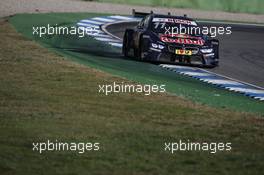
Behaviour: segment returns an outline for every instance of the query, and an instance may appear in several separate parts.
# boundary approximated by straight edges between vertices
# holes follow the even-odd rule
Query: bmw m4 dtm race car
[[[195,20],[187,17],[186,15],[182,16],[161,15],[161,14],[134,12],[134,16],[143,16],[143,18],[136,27],[130,29],[126,29],[123,39],[123,46],[122,51],[124,56],[131,57],[144,61],[164,63],[179,64],[196,65],[208,67],[213,67],[218,66],[219,58],[219,40],[210,37],[210,35],[205,35],[199,31],[199,27]]]

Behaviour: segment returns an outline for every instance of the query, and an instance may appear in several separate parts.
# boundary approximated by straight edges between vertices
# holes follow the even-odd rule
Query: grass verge
[[[131,174],[157,174],[161,175],[176,174],[261,174],[264,170],[264,118],[255,114],[232,112],[221,109],[216,109],[196,104],[178,97],[167,95],[146,96],[139,94],[117,94],[109,96],[104,96],[97,93],[99,84],[128,81],[72,62],[61,56],[50,52],[36,43],[16,33],[7,21],[0,20],[0,79],[1,83],[0,90],[0,150],[0,174],[92,174],[112,174],[116,175]],[[47,139],[74,142],[101,142],[101,148],[100,152],[90,152],[83,154],[68,152],[48,152],[41,154],[32,151],[32,142],[43,141]],[[163,151],[165,141],[177,142],[179,139],[200,142],[232,142],[232,151],[213,154],[205,152],[177,152],[173,155]]]

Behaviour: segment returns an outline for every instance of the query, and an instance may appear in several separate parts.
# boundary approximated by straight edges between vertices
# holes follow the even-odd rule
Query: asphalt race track
[[[220,41],[220,66],[209,71],[226,76],[235,79],[262,87],[264,87],[264,27],[260,26],[247,25],[237,24],[230,25],[232,28],[232,35],[227,35],[217,36]],[[126,22],[124,23],[118,23],[107,26],[107,31],[116,36],[122,38],[126,28],[134,27],[138,22]],[[200,23],[200,25],[213,26],[219,26],[219,24],[205,23]],[[226,26],[225,24],[220,26]]]

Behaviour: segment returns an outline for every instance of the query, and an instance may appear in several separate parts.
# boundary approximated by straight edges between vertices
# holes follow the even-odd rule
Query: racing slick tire
[[[214,39],[212,39],[211,42],[214,42],[212,45],[214,52],[215,56],[215,60],[216,59],[218,60],[214,62],[209,63],[211,64],[206,64],[206,62],[203,58],[203,63],[205,68],[214,68],[219,66],[219,41]]]
[[[129,54],[130,50],[132,47],[133,34],[133,30],[129,29],[128,28],[125,32],[123,39],[123,43],[122,52],[125,57],[130,57]]]
[[[137,56],[138,57],[140,61],[146,61],[147,57],[149,45],[149,40],[145,39],[141,36],[140,39],[139,48]]]

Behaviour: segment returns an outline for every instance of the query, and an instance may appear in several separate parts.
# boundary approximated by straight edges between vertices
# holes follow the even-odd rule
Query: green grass
[[[212,0],[173,0],[175,1],[169,0],[147,0],[143,1],[137,0],[84,0],[87,1],[96,1],[100,2],[117,3],[126,4],[143,5],[154,6],[165,7],[174,8],[172,7],[179,8],[187,8],[205,10],[216,11],[214,10],[221,11],[240,13],[248,13],[263,14],[264,12],[264,2],[261,0]]]
[[[32,36],[32,26],[46,26],[47,24],[54,25],[66,25],[68,26],[76,24],[78,20],[96,16],[105,15],[107,14],[72,13],[74,14],[64,13],[54,13],[50,14],[39,14],[35,15],[31,14],[27,14],[17,15],[11,18],[11,22],[16,28],[20,32],[29,38],[35,40],[54,51],[74,61],[118,76],[123,77],[136,82],[151,84],[166,84],[166,88],[168,92],[190,99],[201,104],[205,104],[215,107],[247,112],[252,112],[264,114],[264,103],[245,96],[212,86],[194,79],[177,74],[159,67],[156,65],[124,59],[120,57],[120,51],[94,40],[89,37],[79,38],[76,36],[47,36],[40,38],[36,36]],[[77,52],[67,51],[67,48],[76,49],[79,51]]]
[[[36,174],[88,174],[97,175],[151,174],[155,175],[196,174],[237,174],[260,175],[264,170],[264,141],[263,137],[264,127],[264,119],[260,116],[254,114],[240,113],[206,107],[175,96],[159,94],[147,97],[140,94],[118,94],[107,96],[97,93],[99,84],[118,82],[133,82],[117,77],[71,62],[63,57],[50,52],[36,43],[17,34],[10,24],[1,20],[0,35],[0,121],[0,175],[13,174],[25,175]],[[32,142],[42,141],[53,140],[83,142],[101,142],[101,152],[90,152],[83,154],[68,152],[48,152],[41,154],[32,151]],[[163,145],[165,141],[177,142],[181,139],[202,142],[232,142],[232,151],[213,154],[205,152],[178,152],[172,155],[163,151]]]

